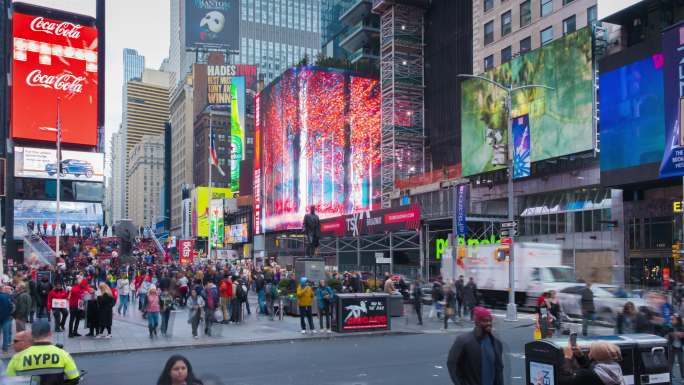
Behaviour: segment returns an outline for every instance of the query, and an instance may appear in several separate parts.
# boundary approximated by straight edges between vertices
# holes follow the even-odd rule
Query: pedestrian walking
[[[16,331],[18,332],[26,330],[26,325],[29,320],[29,314],[31,310],[32,305],[32,301],[31,297],[27,291],[26,287],[26,283],[22,282],[16,286],[15,309],[14,314]]]
[[[667,337],[673,356],[671,360],[671,367],[670,372],[674,373],[674,365],[676,360],[679,367],[680,379],[684,379],[684,353],[683,349],[684,333],[684,326],[682,323],[682,318],[678,315],[671,315],[671,326]]]
[[[468,283],[464,286],[464,294],[465,312],[468,313],[471,320],[474,320],[474,316],[473,311],[479,302],[478,297],[478,289],[473,277],[469,277]]]
[[[411,298],[412,298],[413,306],[417,316],[418,320],[418,325],[423,325],[422,316],[422,297],[421,282],[418,278],[418,280],[414,281],[412,285]]]
[[[587,282],[585,286],[580,293],[581,300],[582,324],[582,335],[587,337],[589,325],[594,319],[595,310],[594,301],[594,295],[591,289],[591,283]]]
[[[444,298],[442,287],[441,283],[438,281],[434,281],[432,287],[432,292],[431,292],[433,307],[429,315],[429,319],[435,317],[438,319],[440,319],[443,312],[443,304],[442,302]]]
[[[10,286],[3,286],[0,290],[0,330],[2,333],[2,353],[7,355],[12,339],[12,312],[13,306],[10,294]]]
[[[319,280],[319,286],[316,290],[316,297],[318,309],[319,321],[319,327],[322,332],[331,332],[331,320],[332,306],[335,294],[333,289],[327,285],[326,280]],[[325,329],[323,322],[324,317],[325,319]]]
[[[80,321],[83,318],[85,309],[85,303],[83,299],[84,294],[88,291],[88,285],[86,279],[81,279],[79,284],[72,286],[68,296],[69,304],[69,338],[78,337],[82,336],[78,332]]]
[[[161,292],[160,300],[160,304],[161,326],[160,328],[162,336],[167,336],[169,322],[172,310],[174,310],[174,299],[169,290],[165,290]]]
[[[193,288],[187,301],[186,305],[188,309],[188,323],[191,324],[192,334],[195,339],[199,338],[198,335],[198,326],[202,317],[202,312],[205,305],[204,301],[202,297],[198,295],[197,290]]]
[[[48,277],[44,275],[37,284],[36,291],[36,301],[37,317],[40,318],[47,317],[49,323],[51,319],[51,315],[48,309],[47,303],[48,299],[48,295],[52,289],[52,285],[49,281]]]
[[[457,303],[456,304],[456,311],[459,318],[463,318],[464,295],[465,285],[464,276],[461,274],[455,284],[456,298]]]
[[[230,317],[230,303],[233,296],[233,284],[227,272],[223,278],[219,287],[220,297],[220,301],[221,309],[223,316],[222,324],[228,324]]]
[[[265,279],[263,273],[259,272],[256,278],[255,283],[255,289],[257,293],[258,305],[258,314],[267,314],[266,306],[265,293],[265,288],[266,284]]]
[[[57,281],[54,288],[49,292],[47,301],[48,311],[54,315],[54,332],[63,332],[67,320],[68,312],[67,308],[68,306],[68,292],[64,289],[61,281]],[[62,306],[61,301],[66,304]]]
[[[473,331],[461,334],[455,340],[448,354],[447,367],[453,383],[457,385],[504,385],[503,374],[503,361],[502,344],[492,333],[492,316],[490,311],[482,307],[474,307],[473,312],[475,326]]]
[[[157,382],[157,385],[204,385],[196,376],[188,359],[180,355],[172,355],[167,361]]]
[[[145,312],[146,310],[147,315],[149,334],[150,339],[151,339],[157,336],[157,327],[159,326],[160,310],[160,299],[155,286],[151,286],[147,292],[146,305]]]
[[[116,286],[118,293],[118,300],[119,304],[116,312],[120,315],[126,316],[127,315],[129,300],[130,302],[131,286],[127,274],[123,273],[117,282]]]
[[[276,284],[272,280],[268,279],[265,290],[265,295],[267,310],[269,315],[269,319],[273,322],[275,315],[275,304],[277,300],[278,302],[279,296],[279,291]],[[280,306],[278,311],[281,311]]]
[[[444,288],[445,306],[444,325],[444,329],[447,330],[448,328],[448,322],[451,318],[453,320],[456,314],[456,295],[455,291],[449,281],[442,287]]]
[[[85,336],[92,337],[97,337],[98,335],[100,323],[99,324],[100,318],[97,297],[95,290],[91,286],[87,292],[84,296],[85,305],[86,309],[86,328],[89,328],[89,333]]]
[[[635,306],[631,301],[627,301],[623,306],[622,312],[617,315],[616,324],[616,334],[631,334],[637,332],[637,322],[638,314],[637,310]]]
[[[113,294],[110,288],[106,283],[103,282],[99,284],[100,293],[97,298],[98,320],[98,331],[97,333],[99,338],[103,338],[110,339],[112,332],[113,308],[116,302]],[[106,328],[107,335],[103,335]]]
[[[300,284],[297,288],[296,293],[300,316],[301,333],[305,335],[307,331],[306,329],[305,318],[308,322],[309,330],[312,334],[316,332],[313,325],[312,306],[314,295],[312,288],[306,277],[302,277],[300,280]]]
[[[216,286],[212,281],[208,281],[205,286],[205,330],[205,334],[210,336],[212,331],[211,329],[216,318],[215,313],[218,307],[219,299],[218,290]]]

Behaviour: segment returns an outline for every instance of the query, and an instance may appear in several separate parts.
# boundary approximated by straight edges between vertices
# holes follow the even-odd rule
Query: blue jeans
[[[258,291],[258,298],[259,312],[262,314],[266,314],[265,292],[265,291],[266,290],[262,289]]]
[[[149,313],[148,314],[148,327],[152,329],[152,330],[156,330],[159,324],[160,314],[159,312],[151,312]]]
[[[8,319],[2,323],[1,328],[2,326],[2,351],[4,352],[8,351],[11,343],[12,337],[12,318],[8,316]]]
[[[125,316],[127,313],[128,306],[129,300],[129,295],[119,295],[119,305],[117,311]],[[122,311],[123,308],[123,313]]]

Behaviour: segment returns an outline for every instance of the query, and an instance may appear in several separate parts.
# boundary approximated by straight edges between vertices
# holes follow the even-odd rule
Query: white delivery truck
[[[562,253],[561,245],[551,244],[518,242],[514,244],[515,250],[515,279],[516,303],[520,306],[536,306],[536,299],[545,291],[554,289],[558,291],[576,282],[573,268],[561,265]],[[489,305],[505,305],[508,301],[509,277],[509,265],[508,258],[502,258],[506,247],[499,244],[493,245],[473,245],[465,247],[465,255],[453,262],[450,253],[446,256],[443,268],[443,278],[452,280],[463,274],[467,283],[469,277],[473,277],[479,290],[482,302]]]

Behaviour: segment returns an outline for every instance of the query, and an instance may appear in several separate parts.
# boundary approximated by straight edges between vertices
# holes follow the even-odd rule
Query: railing
[[[150,230],[149,232],[150,236],[158,250],[162,256],[165,254],[165,251],[159,240],[153,231]]]
[[[53,265],[55,264],[56,260],[54,251],[40,236],[33,234],[24,237],[23,242],[24,248],[25,264],[30,265],[35,263]]]
[[[349,61],[353,63],[361,58],[365,55],[369,57],[370,58],[374,58],[378,59],[380,57],[379,56],[378,52],[373,52],[373,50],[365,48],[360,48],[349,55]]]

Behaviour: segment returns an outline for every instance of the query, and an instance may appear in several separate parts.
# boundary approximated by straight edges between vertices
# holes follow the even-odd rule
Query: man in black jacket
[[[473,331],[459,335],[450,349],[447,362],[447,367],[453,384],[458,385],[504,385],[502,343],[491,334],[492,326],[492,316],[490,311],[482,307],[476,307],[474,311],[475,327]]]

